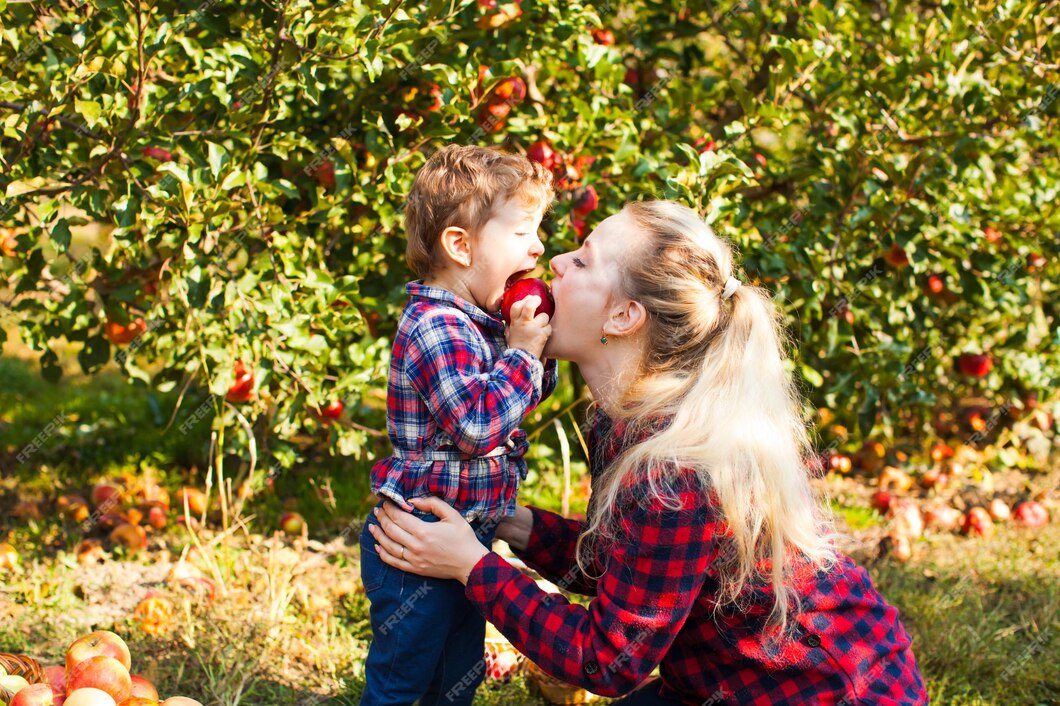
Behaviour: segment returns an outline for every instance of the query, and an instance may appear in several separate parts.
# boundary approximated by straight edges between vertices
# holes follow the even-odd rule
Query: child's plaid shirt
[[[528,351],[506,347],[503,321],[451,292],[416,281],[405,286],[410,297],[400,319],[391,357],[388,387],[388,431],[395,453],[375,463],[370,474],[374,494],[405,500],[432,494],[441,497],[469,521],[514,515],[517,489],[527,472],[524,455],[528,447],[525,432],[518,427],[527,414],[556,388],[556,360],[543,363]]]

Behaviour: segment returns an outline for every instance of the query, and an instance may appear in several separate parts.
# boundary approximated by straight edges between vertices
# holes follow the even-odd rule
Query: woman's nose
[[[563,256],[554,256],[550,261],[550,269],[556,276],[561,276],[562,261],[561,258]]]

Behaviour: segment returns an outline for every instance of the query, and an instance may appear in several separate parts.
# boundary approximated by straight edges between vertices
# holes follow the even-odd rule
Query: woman
[[[671,202],[633,203],[603,222],[576,251],[552,259],[556,311],[545,355],[577,363],[598,406],[590,433],[592,495],[586,523],[521,505],[496,531],[528,565],[564,588],[595,597],[587,608],[548,593],[478,541],[472,528],[437,497],[415,500],[416,507],[441,519],[429,524],[387,502],[371,530],[383,563],[419,574],[462,581],[467,598],[520,650],[548,673],[604,696],[631,695],[619,702],[625,706],[652,704],[926,704],[923,682],[896,610],[882,601],[864,570],[834,549],[832,529],[808,478],[809,441],[797,392],[785,365],[780,314],[765,292],[733,278],[733,252],[691,209]],[[661,678],[648,678],[659,665]]]

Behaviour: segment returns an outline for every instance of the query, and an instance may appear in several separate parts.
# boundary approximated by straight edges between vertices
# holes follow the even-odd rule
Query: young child
[[[508,331],[499,316],[501,297],[511,282],[535,267],[544,250],[537,231],[553,196],[550,172],[525,158],[478,147],[451,145],[436,152],[416,175],[405,213],[408,265],[421,278],[406,285],[409,300],[403,311],[394,342],[388,382],[388,431],[395,453],[375,463],[371,473],[372,490],[427,521],[438,521],[435,515],[418,511],[407,500],[435,494],[454,507],[474,528],[484,546],[490,549],[499,520],[515,515],[517,488],[528,472],[523,456],[529,445],[519,423],[556,385],[556,361],[540,361],[550,330],[547,315],[533,316],[540,299],[531,296],[513,306]],[[373,638],[366,661],[366,683],[360,706],[400,704],[470,704],[484,673],[485,619],[467,600],[461,582],[420,577],[383,564],[368,526],[377,520],[370,512],[360,538],[362,579],[369,602]]]

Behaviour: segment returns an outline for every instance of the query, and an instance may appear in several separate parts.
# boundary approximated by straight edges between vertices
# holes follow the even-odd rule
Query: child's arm
[[[451,437],[460,450],[471,455],[482,455],[504,443],[519,426],[528,411],[540,401],[544,371],[541,362],[526,350],[511,348],[506,350],[491,369],[484,371],[483,359],[470,342],[481,336],[464,317],[447,312],[437,312],[418,322],[410,333],[405,353],[405,371],[412,385],[438,423]]]

